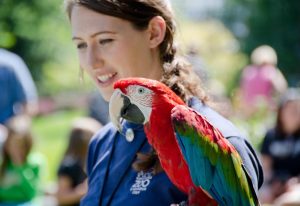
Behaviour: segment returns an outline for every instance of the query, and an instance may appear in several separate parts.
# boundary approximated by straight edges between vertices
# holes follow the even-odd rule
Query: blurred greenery
[[[62,111],[58,111],[49,115],[45,116],[35,117],[33,121],[34,146],[33,151],[40,153],[44,156],[47,161],[45,165],[46,165],[46,182],[53,181],[57,178],[56,177],[57,169],[66,149],[68,141],[68,136],[73,120],[80,116],[84,116],[84,110],[64,110]]]
[[[225,23],[234,33],[238,37],[242,51],[249,55],[250,55],[254,48],[263,44],[267,44],[273,47],[276,51],[278,55],[278,65],[292,86],[296,86],[299,84],[300,74],[300,0],[275,0],[232,0],[225,3],[224,15],[222,19]]]
[[[238,41],[228,29],[219,21],[215,20],[197,21],[180,21],[179,36],[179,41],[182,42],[184,50],[188,50],[188,48],[192,46],[199,49],[199,56],[204,60],[206,68],[211,80],[213,80],[208,87],[211,90],[220,90],[227,95],[229,95],[236,85],[235,77],[246,64],[247,62],[247,56],[243,53],[239,51],[240,46]],[[219,88],[214,88],[217,84]],[[219,91],[212,91],[218,93]]]
[[[59,91],[76,91],[83,88],[78,82],[78,73],[79,67],[74,48],[71,41],[69,24],[66,16],[63,11],[62,0],[48,0],[44,1],[36,0],[0,0],[0,47],[6,48],[18,54],[24,59],[30,70],[37,85],[40,95],[49,95],[54,94]]]

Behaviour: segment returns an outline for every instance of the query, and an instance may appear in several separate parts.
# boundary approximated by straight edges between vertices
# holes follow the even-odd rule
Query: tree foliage
[[[225,22],[238,37],[243,51],[249,54],[258,46],[263,44],[267,44],[273,47],[276,51],[278,55],[278,66],[283,72],[289,81],[290,84],[294,86],[299,83],[300,75],[300,0],[232,0],[226,2],[224,17],[223,18]]]
[[[69,47],[69,33],[66,18],[63,13],[62,4],[62,0],[25,0],[21,1],[17,0],[0,0],[0,46],[8,49],[20,55],[24,59],[31,71],[35,80],[39,82],[42,80],[44,69],[44,65],[52,61],[58,61],[65,57],[63,52],[64,47]]]

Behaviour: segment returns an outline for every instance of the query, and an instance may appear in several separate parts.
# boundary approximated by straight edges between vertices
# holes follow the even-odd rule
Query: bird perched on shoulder
[[[162,167],[172,182],[185,193],[190,194],[188,205],[210,205],[233,206],[252,206],[259,205],[257,197],[252,185],[251,180],[245,169],[241,158],[238,153],[228,140],[224,138],[218,129],[213,127],[206,118],[196,111],[189,107],[168,87],[159,81],[141,78],[130,78],[120,80],[113,85],[115,90],[110,101],[110,116],[112,121],[119,131],[123,131],[119,120],[123,118],[131,122],[143,124],[148,141],[156,152],[160,161]]]

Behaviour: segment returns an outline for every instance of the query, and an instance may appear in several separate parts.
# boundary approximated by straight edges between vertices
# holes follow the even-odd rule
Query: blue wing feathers
[[[185,137],[181,138],[177,138],[178,143],[180,146],[180,148],[184,148],[182,151],[182,153],[186,162],[191,162],[193,163],[189,165],[189,168],[193,182],[197,185],[201,185],[204,189],[208,189],[211,187],[213,178],[212,177],[214,173],[214,169],[212,165],[209,162],[207,158],[205,158],[201,150],[197,149],[194,145],[190,140],[189,138],[183,138]],[[197,175],[199,172],[204,174],[201,176]],[[176,131],[176,136],[181,136],[177,133]],[[204,176],[208,178],[203,178],[201,177],[203,177]],[[199,169],[203,171],[198,171]]]
[[[224,153],[221,148],[219,148],[217,144],[212,141],[207,139],[203,134],[199,134],[199,131],[192,125],[196,122],[187,122],[185,118],[181,118],[187,114],[176,111],[176,115],[180,115],[180,119],[177,119],[172,113],[173,126],[177,142],[186,162],[187,162],[193,182],[196,186],[200,186],[205,190],[217,201],[220,206],[248,206],[259,205],[258,200],[251,201],[241,194],[246,194],[248,188],[242,188],[240,180],[241,176],[245,175],[249,178],[244,172],[244,168],[240,170],[236,170],[234,163],[236,163],[235,157],[230,154]],[[214,129],[209,126],[206,121],[204,127],[207,129]],[[251,193],[256,197],[255,191]],[[241,173],[237,173],[237,171],[241,171]],[[199,113],[193,112],[197,115]],[[176,106],[173,110],[176,110]]]

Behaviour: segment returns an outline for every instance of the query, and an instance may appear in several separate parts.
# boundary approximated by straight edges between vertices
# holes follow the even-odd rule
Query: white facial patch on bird
[[[109,110],[110,118],[112,122],[118,130],[119,131],[121,132],[122,130],[122,126],[120,122],[121,117],[120,116],[120,111],[123,104],[123,99],[121,95],[122,95],[122,93],[120,89],[115,89],[115,90],[111,97],[109,106]]]
[[[152,108],[153,97],[154,93],[149,89],[145,87],[137,85],[129,85],[126,90],[127,94],[127,95],[130,99],[131,103],[136,105],[142,112],[145,118],[145,122],[144,123],[148,122],[151,114]]]

